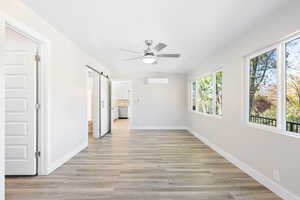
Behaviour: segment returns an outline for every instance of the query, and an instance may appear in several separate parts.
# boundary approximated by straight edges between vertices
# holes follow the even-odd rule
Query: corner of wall
[[[244,172],[269,189],[280,197],[287,200],[300,200],[300,197],[291,192],[285,188],[268,177],[267,177],[258,171],[239,159],[233,155],[225,151],[221,148],[208,140],[206,137],[204,137],[200,134],[189,128],[188,127],[188,131],[197,138],[215,151]]]
[[[61,158],[53,162],[49,163],[49,167],[47,169],[47,174],[45,175],[49,175],[50,174],[65,163],[71,159],[79,153],[88,147],[88,143],[87,142],[83,142],[85,143],[79,144],[76,148],[75,146],[74,150],[66,154]]]

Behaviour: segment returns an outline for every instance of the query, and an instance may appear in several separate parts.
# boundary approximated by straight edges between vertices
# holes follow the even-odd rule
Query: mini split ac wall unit
[[[146,83],[149,84],[168,84],[168,78],[147,78]]]

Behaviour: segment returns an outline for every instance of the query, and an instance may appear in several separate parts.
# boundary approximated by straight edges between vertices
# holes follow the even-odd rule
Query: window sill
[[[221,119],[224,117],[222,115],[218,115],[212,114],[203,113],[195,111],[189,111],[192,113],[200,115],[209,117],[214,118]]]
[[[257,124],[249,122],[246,123],[247,127],[252,128],[260,129],[266,131],[271,132],[282,135],[287,136],[293,137],[296,138],[300,138],[300,134],[298,134],[291,132],[282,130],[276,127],[266,126],[268,125]]]

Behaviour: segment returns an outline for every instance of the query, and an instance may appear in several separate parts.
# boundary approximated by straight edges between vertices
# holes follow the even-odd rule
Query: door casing
[[[0,13],[0,38],[5,38],[5,31],[7,27],[22,35],[34,41],[38,44],[39,54],[41,58],[40,62],[39,62],[37,78],[38,82],[38,101],[41,106],[38,112],[37,123],[38,128],[37,131],[37,140],[38,150],[40,153],[40,157],[38,158],[38,162],[37,175],[47,175],[51,172],[49,166],[49,142],[48,132],[50,132],[50,127],[47,126],[48,122],[48,116],[47,118],[48,110],[48,100],[47,102],[49,84],[47,81],[47,74],[49,74],[49,54],[50,42],[48,39],[21,23],[20,23],[13,18],[2,13]],[[0,69],[1,77],[4,77],[4,68],[3,63],[0,63],[1,71]],[[0,48],[0,55],[3,59],[5,53],[4,48]],[[4,96],[4,86],[0,90],[1,94],[0,96]],[[1,123],[0,127],[4,127],[4,123],[5,119],[3,118],[0,123]],[[3,144],[0,145],[4,148],[5,144],[3,139]],[[3,108],[4,108],[3,102],[2,104]]]
[[[112,130],[113,121],[112,117],[113,113],[112,107],[113,107],[112,97],[113,91],[112,84],[115,82],[128,82],[130,85],[129,89],[130,91],[128,99],[129,101],[128,113],[129,121],[129,129],[132,129],[133,115],[132,108],[133,110],[133,81],[129,79],[112,79],[110,82],[111,86],[110,93],[110,108],[111,106],[110,113],[110,127]]]

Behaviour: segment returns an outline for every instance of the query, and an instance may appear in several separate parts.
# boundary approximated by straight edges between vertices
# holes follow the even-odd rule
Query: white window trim
[[[245,82],[246,80],[245,87],[246,85],[244,94],[245,98],[244,103],[245,101],[245,112],[246,116],[245,118],[248,125],[255,125],[256,128],[258,124],[250,122],[249,115],[250,117],[249,108],[250,108],[249,101],[249,92],[250,88],[249,84],[250,72],[250,60],[256,57],[274,49],[278,50],[277,51],[277,69],[276,67],[277,75],[277,86],[279,86],[279,61],[279,48],[277,44],[275,45],[273,45],[261,50],[257,51],[257,52],[252,54],[247,57],[245,69]],[[269,130],[273,128],[277,128],[278,127],[278,123],[277,124],[277,127],[268,126],[266,125],[260,124],[259,123],[260,127],[265,127]],[[277,115],[276,117],[277,123],[278,121],[278,118],[279,112],[281,109],[279,105],[277,105],[277,110],[276,111]],[[278,96],[280,92],[278,87],[277,97],[277,101],[278,100]]]
[[[218,72],[222,72],[222,96],[223,94],[223,73],[224,75],[222,68],[219,68],[213,72],[205,73],[190,80],[189,84],[190,90],[189,88],[190,94],[189,93],[190,100],[189,111],[195,114],[197,114],[210,117],[217,118],[219,119],[223,117],[223,105],[222,106],[222,115],[217,115],[216,112],[216,73]],[[192,109],[193,103],[193,95],[192,97],[193,91],[192,84],[198,80],[208,76],[212,76],[212,81],[213,95],[212,93],[213,102],[212,107],[213,113],[211,114],[206,113],[197,111],[197,109],[195,110]],[[196,99],[199,98],[198,93],[197,91],[196,94]],[[223,102],[221,103],[223,104]]]
[[[276,133],[287,136],[293,137],[300,138],[300,134],[292,132],[286,131],[286,85],[285,56],[285,44],[300,37],[300,32],[295,33],[290,35],[267,47],[257,51],[245,57],[244,72],[244,77],[245,91],[243,92],[244,96],[243,100],[244,108],[243,120],[246,125],[251,128],[255,128]],[[277,49],[277,91],[277,116],[276,114],[277,125],[276,127],[250,122],[249,117],[249,89],[250,61],[251,59],[269,51],[273,49]]]

